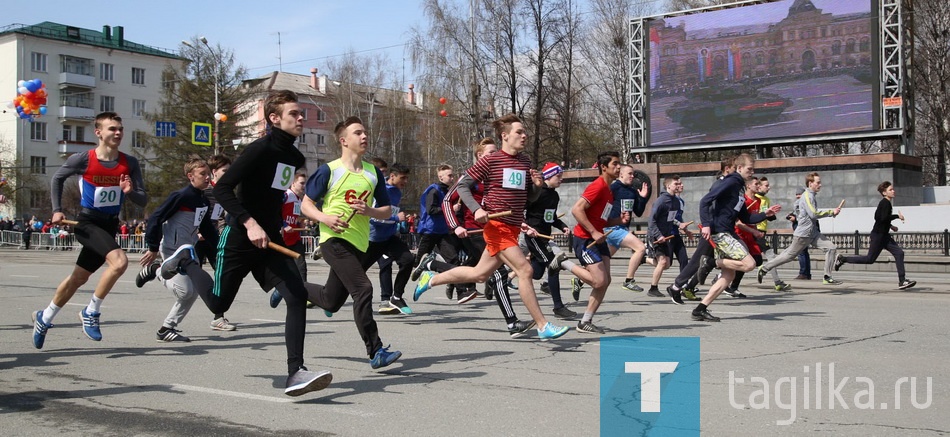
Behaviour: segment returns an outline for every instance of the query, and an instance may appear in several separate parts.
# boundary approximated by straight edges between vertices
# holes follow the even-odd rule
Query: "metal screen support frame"
[[[903,70],[903,26],[901,0],[880,0],[881,74],[881,95],[882,99],[901,97],[904,77]],[[901,105],[894,107],[885,107],[882,103],[881,120],[881,128],[887,130],[904,128],[904,114],[905,106],[908,102],[904,101]]]
[[[647,39],[645,33],[646,24],[644,19],[632,19],[629,25],[629,81],[628,94],[630,125],[630,146],[633,150],[647,147],[646,131],[645,127],[646,121],[646,103],[645,94],[647,87],[644,83],[645,54],[645,46]],[[622,160],[627,161],[630,156],[624,156]],[[624,155],[629,155],[631,151],[627,150]]]

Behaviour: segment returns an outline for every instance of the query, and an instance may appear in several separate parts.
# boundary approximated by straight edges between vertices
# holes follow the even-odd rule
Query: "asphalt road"
[[[483,299],[461,306],[446,300],[440,287],[425,294],[410,316],[377,316],[383,341],[404,353],[402,360],[379,372],[370,368],[347,305],[332,319],[311,311],[305,358],[310,369],[331,369],[335,380],[326,390],[296,398],[284,397],[285,358],[281,309],[273,310],[257,285],[247,280],[228,316],[240,329],[232,333],[209,330],[211,316],[199,301],[180,327],[194,342],[170,345],[156,342],[155,333],[174,299],[157,281],[137,290],[132,270],[126,273],[102,306],[102,342],[85,339],[76,313],[88,302],[92,284],[84,287],[55,320],[43,350],[32,348],[30,313],[48,304],[54,288],[70,270],[76,253],[24,252],[0,250],[0,346],[0,429],[3,435],[32,436],[286,435],[455,435],[587,436],[599,434],[600,338],[572,331],[556,341],[540,342],[534,337],[510,340],[496,305]],[[946,376],[950,351],[947,329],[950,274],[914,273],[918,288],[897,292],[894,272],[840,272],[844,284],[830,289],[816,281],[793,281],[794,292],[773,294],[750,278],[743,289],[748,299],[720,298],[710,309],[722,323],[691,322],[691,307],[621,289],[622,266],[614,265],[615,280],[595,321],[613,336],[701,338],[701,430],[706,435],[944,435],[950,433],[950,419],[945,413],[950,393]],[[825,372],[833,362],[836,382],[849,378],[841,392],[844,403],[805,401],[805,376],[813,376],[820,362]],[[776,397],[774,387],[783,378],[796,378],[797,401]],[[311,262],[311,278],[325,277],[327,265]],[[894,387],[904,377],[917,379],[915,406],[908,383]],[[867,402],[867,381],[874,381],[873,402]],[[763,385],[770,385],[772,401],[760,396]],[[542,295],[541,306],[550,314],[551,298]],[[637,279],[647,282],[649,272],[642,268]],[[525,308],[516,301],[516,311],[526,319]],[[581,304],[570,303],[573,310],[582,312]]]

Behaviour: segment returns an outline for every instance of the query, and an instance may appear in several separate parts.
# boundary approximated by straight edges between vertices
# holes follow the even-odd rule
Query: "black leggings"
[[[879,233],[871,232],[868,253],[863,256],[845,256],[844,258],[847,263],[858,264],[870,264],[874,263],[882,251],[886,250],[891,253],[894,258],[900,283],[906,279],[904,261],[904,252],[889,233]]]
[[[380,277],[381,299],[385,301],[391,297],[402,298],[413,268],[414,258],[407,245],[400,239],[398,235],[394,235],[387,240],[379,242],[370,242],[365,256],[367,260],[363,263],[366,269],[378,260],[380,264]],[[393,283],[391,275],[393,262],[399,267]],[[384,255],[388,256],[386,260],[380,259]]]
[[[712,256],[713,254],[713,248],[707,239],[700,237],[697,246],[685,268],[682,268],[674,281],[674,285],[678,288],[682,288],[688,284],[698,271],[703,255]]]

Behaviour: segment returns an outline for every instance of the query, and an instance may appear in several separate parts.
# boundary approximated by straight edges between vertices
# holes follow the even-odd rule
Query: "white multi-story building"
[[[184,63],[185,59],[170,51],[126,41],[123,27],[104,26],[101,31],[91,30],[49,22],[33,25],[12,25],[0,29],[0,61],[4,66],[0,71],[0,90],[11,90],[11,95],[0,95],[1,101],[12,102],[18,80],[40,79],[45,84],[48,95],[47,114],[31,122],[17,117],[17,113],[3,105],[6,113],[0,114],[0,174],[11,181],[2,191],[12,200],[0,206],[0,214],[4,217],[28,218],[33,215],[40,217],[50,212],[49,184],[51,176],[69,155],[94,148],[97,143],[94,130],[94,115],[106,111],[116,111],[123,119],[126,135],[119,150],[139,157],[143,157],[145,135],[155,135],[155,125],[149,125],[144,116],[146,112],[156,112],[163,84],[162,73],[168,63]],[[18,167],[21,175],[17,178]]]

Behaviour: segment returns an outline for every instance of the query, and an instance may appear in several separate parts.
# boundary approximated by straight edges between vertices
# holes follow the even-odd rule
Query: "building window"
[[[145,85],[145,69],[141,68],[137,68],[133,67],[132,70],[132,84],[139,85]]]
[[[326,120],[326,114],[323,110],[318,108],[317,111],[317,121],[321,122],[325,122]]]
[[[307,135],[306,133],[302,133],[298,138],[298,146],[301,145],[306,145],[307,143]]]
[[[301,114],[303,118],[304,121],[308,120],[308,109],[306,108],[301,108]]]
[[[316,144],[319,145],[325,145],[325,135],[321,134],[317,134],[315,135],[316,139]]]
[[[108,96],[102,95],[104,96],[100,96],[100,112],[115,112],[115,98],[112,96]]]
[[[136,130],[132,132],[132,148],[145,148],[145,132]]]
[[[72,127],[68,125],[63,125],[62,140],[67,142],[71,141],[71,139]]]
[[[34,122],[30,123],[31,129],[31,140],[40,141],[47,141],[47,122]]]
[[[146,107],[146,100],[135,100],[135,98],[132,102],[133,112],[133,116],[139,117],[143,117],[145,115]]]
[[[60,55],[61,65],[61,72],[66,73],[78,74],[88,76],[94,76],[94,62],[92,59],[82,58],[66,55]]]
[[[31,55],[31,67],[32,71],[41,72],[47,72],[47,54],[42,53],[32,52]]]
[[[109,63],[100,63],[100,80],[107,81],[111,82],[114,81],[114,65]]]
[[[46,191],[38,190],[31,190],[30,195],[30,208],[35,209],[43,208],[50,205],[50,199],[49,195]]]
[[[76,126],[75,129],[75,141],[79,142],[83,142],[85,141],[85,137],[84,133],[85,127],[83,126]]]
[[[30,156],[30,170],[32,174],[46,174],[46,157],[36,156]]]

